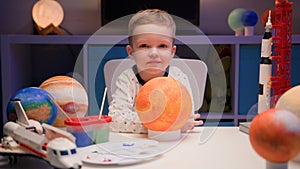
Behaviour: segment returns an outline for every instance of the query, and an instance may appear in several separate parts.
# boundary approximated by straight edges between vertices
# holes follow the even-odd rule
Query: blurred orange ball
[[[269,9],[265,10],[263,14],[262,15],[261,19],[263,26],[265,26],[268,20],[269,12],[271,10],[271,23],[274,24],[275,24],[275,10],[273,7],[272,9]]]
[[[268,161],[273,162],[280,163],[287,162],[297,156],[300,151],[300,119],[296,115],[291,112],[281,109],[276,109],[272,108],[261,113],[256,116],[253,120],[250,127],[249,134],[250,142],[253,148],[257,153]]]
[[[275,0],[275,3],[276,5],[280,3],[287,2],[289,1],[287,0]]]
[[[54,76],[44,81],[39,87],[45,90],[50,93],[54,100],[60,108],[62,110],[70,117],[83,117],[87,113],[88,107],[88,98],[86,90],[84,88],[78,81],[71,77],[67,76]],[[63,127],[65,126],[64,122],[67,118],[61,111],[57,111],[59,112],[55,121],[53,125],[59,127]]]
[[[140,119],[144,126],[151,130],[158,131],[170,131],[177,130],[183,127],[186,123],[190,116],[192,112],[192,99],[189,92],[183,84],[176,80],[170,77],[157,77],[149,81],[143,86],[141,88],[137,95],[136,100],[136,110]]]

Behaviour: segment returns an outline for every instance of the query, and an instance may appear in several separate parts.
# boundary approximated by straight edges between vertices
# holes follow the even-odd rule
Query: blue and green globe
[[[38,121],[42,123],[53,124],[57,116],[58,109],[56,105],[50,95],[47,91],[37,87],[28,87],[20,90],[15,93],[11,98],[12,99],[19,99],[21,100],[21,104],[28,118],[28,119],[32,119]],[[7,107],[7,117],[9,121],[15,121],[17,118],[13,102],[9,100]]]

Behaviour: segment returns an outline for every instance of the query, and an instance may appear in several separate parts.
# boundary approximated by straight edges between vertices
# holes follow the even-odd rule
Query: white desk
[[[170,150],[159,156],[154,158],[154,159],[136,164],[128,165],[110,165],[105,166],[88,164],[84,163],[83,169],[106,168],[115,168],[138,169],[155,169],[159,168],[170,169],[240,169],[265,169],[265,160],[258,156],[251,146],[249,140],[248,135],[239,131],[238,127],[218,127],[212,135],[204,143],[200,144],[200,137],[203,137],[203,130],[212,129],[214,127],[198,127],[193,132],[188,134],[179,144],[163,143],[159,143],[159,146],[173,146],[167,150]],[[42,169],[51,168],[43,161],[38,159],[26,157],[18,160],[20,161],[15,165],[5,166],[0,166],[0,168],[44,168]],[[135,138],[142,138],[146,135],[126,134],[121,134],[111,133],[111,140],[116,140],[121,138],[119,137],[127,136]],[[300,163],[290,161],[288,169],[300,169]]]

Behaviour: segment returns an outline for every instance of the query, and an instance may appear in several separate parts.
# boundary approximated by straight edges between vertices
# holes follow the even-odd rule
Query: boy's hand
[[[195,119],[199,119],[200,118],[200,114],[196,113],[198,114],[192,114],[190,117],[190,118],[187,122],[183,127],[181,130],[181,132],[187,132],[187,130],[191,130],[196,126],[201,125],[204,123],[202,122],[204,121],[200,120],[195,121]]]

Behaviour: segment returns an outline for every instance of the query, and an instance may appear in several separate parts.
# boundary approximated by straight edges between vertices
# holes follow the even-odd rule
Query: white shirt
[[[112,131],[119,132],[143,133],[147,133],[147,128],[143,126],[143,125],[140,121],[135,109],[135,99],[138,92],[142,86],[139,82],[132,68],[130,68],[121,73],[116,82],[116,89],[112,96],[112,101],[109,107],[109,113],[108,115],[112,117],[112,121],[110,124]],[[169,70],[168,77],[172,77],[180,82],[187,88],[190,93],[191,97],[192,97],[191,89],[189,81],[187,75],[182,72],[179,68],[170,65]],[[195,112],[193,110],[191,113]],[[194,108],[194,105],[191,106]]]

